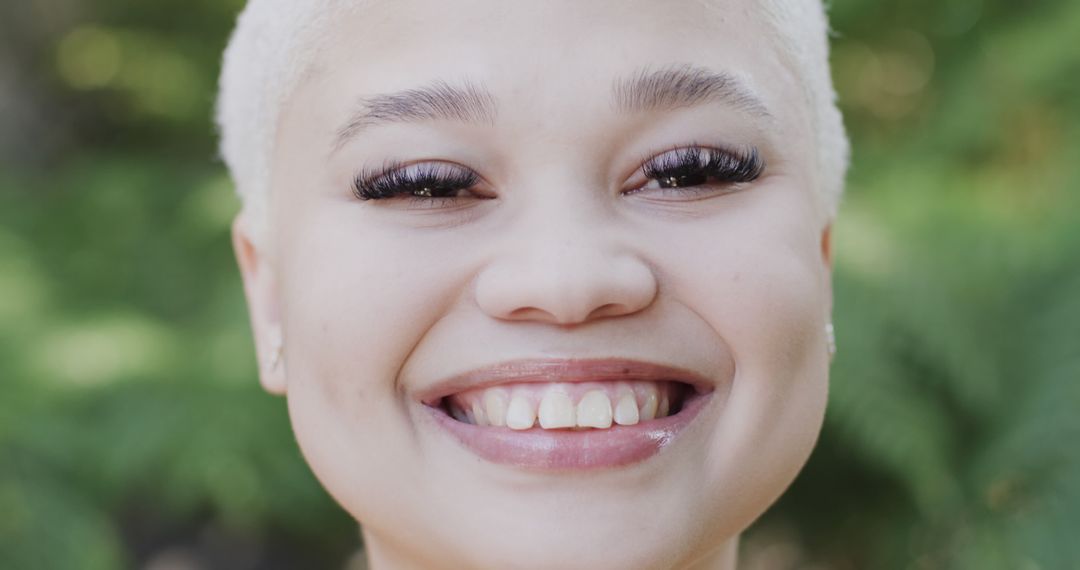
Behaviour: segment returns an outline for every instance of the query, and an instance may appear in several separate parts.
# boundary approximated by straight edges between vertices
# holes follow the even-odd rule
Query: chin
[[[649,569],[692,568],[694,561],[734,546],[737,536],[727,534],[722,527],[705,525],[684,515],[675,517],[668,513],[620,514],[620,510],[637,511],[637,509],[611,509],[586,507],[582,509],[567,509],[555,517],[550,510],[536,517],[523,512],[514,514],[524,519],[511,524],[466,516],[455,519],[444,528],[437,547],[429,550],[425,559],[432,561],[419,566],[427,568],[453,568],[547,570],[554,568],[570,570]]]

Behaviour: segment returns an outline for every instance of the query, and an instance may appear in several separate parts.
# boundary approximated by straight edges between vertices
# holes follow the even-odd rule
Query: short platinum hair
[[[244,208],[251,215],[256,235],[265,231],[271,180],[271,160],[282,108],[323,47],[318,40],[342,12],[358,8],[367,0],[249,0],[241,13],[224,54],[216,110],[216,120],[220,136],[220,153],[229,170]],[[819,205],[829,221],[835,217],[843,191],[849,160],[849,143],[838,107],[829,67],[828,24],[822,0],[757,0],[760,12],[790,69],[803,86],[816,141]],[[697,0],[709,7],[714,7],[714,0]]]

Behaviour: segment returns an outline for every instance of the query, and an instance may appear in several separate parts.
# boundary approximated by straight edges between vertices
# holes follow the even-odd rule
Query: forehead
[[[295,187],[287,172],[318,172],[324,188],[339,188],[354,169],[393,159],[445,158],[486,167],[500,166],[554,177],[569,176],[570,170],[546,172],[554,161],[583,168],[623,168],[627,165],[610,161],[653,152],[661,147],[703,140],[760,145],[770,161],[812,187],[815,176],[814,124],[803,86],[751,0],[546,0],[542,2],[403,0],[360,3],[334,18],[317,43],[317,53],[305,76],[282,109],[270,159],[271,187]],[[672,113],[619,113],[613,104],[613,87],[643,71],[684,67],[718,72],[735,78],[762,102],[768,117],[754,116],[735,106],[709,105]],[[400,123],[366,131],[343,145],[343,134],[373,98],[441,84],[479,87],[493,99],[495,120],[487,124],[449,121]]]
[[[500,114],[577,118],[567,114],[567,107],[585,107],[610,93],[614,79],[644,68],[658,69],[690,64],[734,76],[767,103],[767,107],[780,115],[800,112],[794,77],[787,68],[773,36],[750,1],[682,0],[549,0],[542,2],[507,2],[503,0],[399,0],[366,2],[335,19],[330,30],[320,39],[320,49],[309,78],[300,89],[318,87],[335,94],[333,99],[406,90],[438,80],[477,83],[510,105],[500,105]]]

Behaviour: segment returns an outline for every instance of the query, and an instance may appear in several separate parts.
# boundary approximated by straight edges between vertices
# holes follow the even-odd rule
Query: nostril
[[[546,311],[533,307],[523,307],[511,311],[508,316],[512,319],[532,320],[535,319],[546,319],[553,320],[556,318]]]
[[[594,310],[590,313],[588,318],[598,318],[608,316],[616,316],[628,313],[629,312],[624,305],[616,303],[608,303]]]
[[[542,320],[564,325],[573,325],[594,319],[621,315],[627,313],[624,305],[617,303],[608,303],[590,311],[584,316],[577,314],[558,315],[536,307],[524,307],[513,310],[508,315],[509,319],[520,320]]]

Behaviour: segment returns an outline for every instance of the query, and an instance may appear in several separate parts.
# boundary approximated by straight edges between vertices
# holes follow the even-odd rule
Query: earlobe
[[[264,389],[271,394],[282,395],[286,393],[286,379],[283,352],[283,331],[280,317],[278,291],[275,274],[271,269],[270,258],[264,244],[259,244],[254,240],[247,212],[242,210],[234,220],[232,227],[232,243],[241,274],[254,338],[260,381]]]

